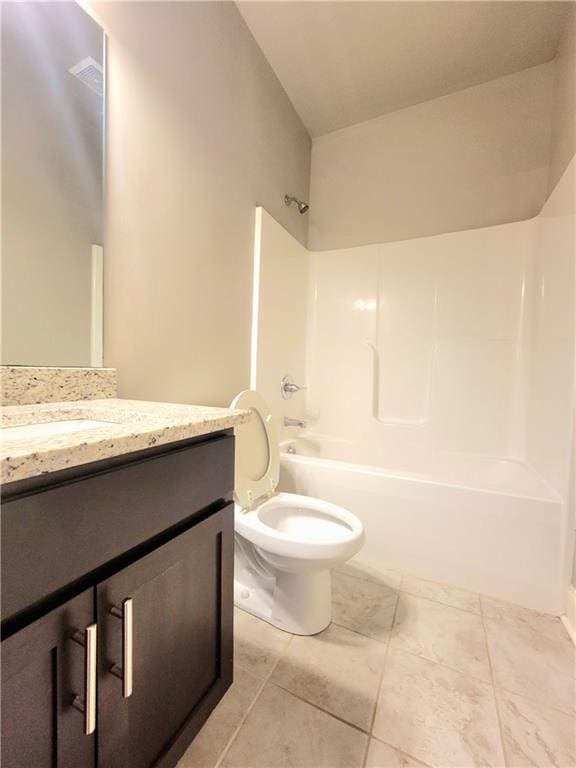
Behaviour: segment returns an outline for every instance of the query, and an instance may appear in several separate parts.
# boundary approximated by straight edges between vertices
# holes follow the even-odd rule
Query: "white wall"
[[[527,435],[527,458],[564,498],[568,496],[569,462],[572,438],[572,411],[574,395],[574,327],[576,307],[574,294],[576,213],[575,192],[576,159],[573,159],[558,183],[537,220],[534,272],[533,311],[531,334],[533,345],[529,376],[530,397],[529,401]]]
[[[285,192],[308,199],[310,148],[309,136],[233,3],[207,2],[91,2],[91,9],[108,34],[108,81],[107,218],[105,308],[105,364],[118,368],[120,396],[158,400],[226,404],[249,383],[252,262],[255,206],[263,205],[301,241],[306,241],[307,219],[283,204]]]
[[[562,499],[567,497],[574,373],[574,160],[539,216],[527,221],[400,242],[323,252],[308,252],[264,211],[262,215],[259,344],[256,383],[279,416],[304,414],[300,396],[286,404],[279,397],[278,385],[282,375],[289,372],[307,383],[306,416],[311,432],[361,445],[365,462],[409,469],[435,466],[437,456],[481,455],[520,460],[531,464]],[[306,374],[302,369],[306,349]]]
[[[306,342],[308,391],[307,396],[308,420],[311,431],[366,444],[372,442],[366,426],[372,426],[372,356],[366,340],[375,341],[378,256],[377,245],[348,250],[333,251],[328,254],[310,253],[310,277],[308,315],[308,333]]]
[[[369,464],[369,455],[390,466],[426,466],[435,452],[522,458],[525,409],[525,373],[528,352],[524,287],[531,268],[535,222],[529,221],[387,244],[311,254],[310,331],[308,342],[309,415],[314,432],[362,443]]]
[[[537,214],[546,199],[551,125],[551,112],[554,63],[538,66],[319,137],[313,141],[309,247],[314,250],[325,250],[401,240],[522,220]]]
[[[524,222],[385,244],[311,254],[311,271],[308,348],[309,416],[313,429],[322,434],[360,442],[383,462],[422,461],[432,452],[469,453],[521,459],[530,463],[565,500],[567,493],[574,383],[574,237],[574,159],[538,217]],[[371,353],[367,340],[375,346],[377,358]]]
[[[409,469],[433,466],[433,456],[471,454],[526,459],[526,426],[537,294],[536,237],[541,230],[539,219],[413,240],[325,252],[308,252],[264,210],[260,232],[260,280],[256,385],[278,416],[307,416],[309,431],[363,447],[365,463],[377,463]],[[279,381],[286,372],[309,385],[305,409],[302,394],[285,403],[280,397]],[[557,399],[558,408],[565,411],[568,404]]]

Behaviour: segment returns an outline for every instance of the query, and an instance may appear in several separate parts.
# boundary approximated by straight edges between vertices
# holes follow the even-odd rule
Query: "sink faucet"
[[[306,422],[303,420],[290,418],[285,416],[283,422],[285,427],[293,427],[306,428]]]

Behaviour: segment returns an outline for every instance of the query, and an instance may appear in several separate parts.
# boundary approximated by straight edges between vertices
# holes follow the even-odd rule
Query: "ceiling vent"
[[[83,83],[94,92],[101,96],[104,94],[104,74],[103,67],[95,60],[91,57],[87,57],[82,60],[70,68],[69,72]]]

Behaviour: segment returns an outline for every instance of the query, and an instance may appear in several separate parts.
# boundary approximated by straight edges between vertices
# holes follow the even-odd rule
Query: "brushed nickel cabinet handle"
[[[96,729],[96,697],[97,675],[97,624],[93,623],[85,628],[84,632],[78,631],[74,633],[73,640],[84,647],[85,651],[84,680],[84,696],[75,695],[71,704],[84,714],[84,735],[91,735]]]
[[[115,664],[111,667],[110,671],[122,680],[123,697],[127,698],[131,696],[133,692],[133,598],[127,598],[123,600],[121,608],[114,606],[110,609],[111,615],[122,619],[122,666]]]

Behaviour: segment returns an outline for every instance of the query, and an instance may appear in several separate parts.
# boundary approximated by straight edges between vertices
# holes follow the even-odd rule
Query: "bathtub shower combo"
[[[573,521],[567,519],[573,388],[573,270],[570,241],[575,216],[570,194],[571,165],[538,218],[522,222],[407,241],[326,252],[308,252],[262,209],[257,210],[251,387],[265,396],[276,418],[281,444],[280,491],[316,497],[349,510],[361,520],[366,541],[356,560],[374,569],[392,569],[469,589],[549,613],[563,614],[573,542]],[[285,393],[286,376],[308,388]]]
[[[304,435],[282,444],[281,487],[287,491],[319,497],[350,509],[362,520],[365,530],[365,544],[358,559],[374,568],[389,568],[472,589],[544,610],[558,610],[555,595],[560,593],[562,560],[559,545],[562,539],[563,505],[558,497],[529,466],[511,460],[482,458],[445,462],[445,466],[401,468],[373,464],[374,458],[360,445],[346,445],[328,438]]]

